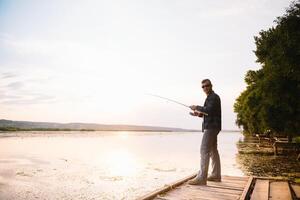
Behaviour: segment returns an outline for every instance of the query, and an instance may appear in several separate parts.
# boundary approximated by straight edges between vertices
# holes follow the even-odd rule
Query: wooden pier
[[[269,177],[263,177],[247,176],[243,177],[229,176],[222,176],[222,182],[216,182],[208,181],[206,186],[194,185],[190,185],[186,182],[196,176],[195,174],[192,175],[171,184],[166,185],[137,199],[138,200],[224,200],[276,200],[300,200],[300,184],[296,184],[292,183],[286,179],[282,179]]]

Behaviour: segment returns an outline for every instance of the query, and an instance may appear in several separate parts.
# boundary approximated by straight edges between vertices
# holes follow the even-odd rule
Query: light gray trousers
[[[221,176],[221,170],[220,159],[217,147],[217,138],[219,131],[220,130],[206,129],[205,129],[203,134],[201,146],[200,150],[201,158],[200,165],[200,169],[198,173],[196,178],[200,180],[206,181],[207,179],[208,174],[208,170],[210,158],[212,159],[212,171],[211,176],[218,178],[222,177]]]

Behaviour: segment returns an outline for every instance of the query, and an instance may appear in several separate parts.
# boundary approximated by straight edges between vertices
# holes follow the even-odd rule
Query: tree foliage
[[[300,135],[300,49],[300,1],[292,3],[283,16],[279,17],[275,20],[275,26],[266,30],[261,31],[258,36],[254,36],[256,47],[255,54],[257,58],[257,62],[261,64],[261,69],[255,71],[251,70],[246,73],[245,80],[247,87],[236,100],[234,106],[234,110],[237,114],[237,118],[236,122],[238,126],[243,128],[246,133],[257,134],[262,134],[267,131],[270,131],[276,135],[281,134],[291,136],[296,135]]]

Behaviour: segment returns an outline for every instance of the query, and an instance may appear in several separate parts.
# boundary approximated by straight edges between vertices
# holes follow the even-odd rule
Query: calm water
[[[0,199],[128,199],[133,199],[157,188],[198,171],[200,160],[200,148],[202,133],[192,133],[126,132],[28,132],[9,133],[10,137],[5,137],[8,133],[0,133]],[[239,133],[220,132],[218,144],[223,175],[233,175],[240,176],[244,175],[238,167],[236,161],[237,148],[235,144],[243,135]]]

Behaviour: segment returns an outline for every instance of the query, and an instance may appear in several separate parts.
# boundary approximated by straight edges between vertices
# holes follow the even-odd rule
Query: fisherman
[[[188,182],[191,185],[206,185],[208,181],[212,181],[221,182],[221,170],[220,159],[217,147],[217,136],[221,129],[221,103],[220,98],[212,89],[212,82],[208,79],[204,79],[202,82],[202,87],[207,96],[205,101],[204,106],[193,105],[189,107],[194,111],[190,113],[193,116],[203,117],[204,119],[202,125],[202,133],[204,130],[200,151],[201,156],[200,169],[196,177]],[[210,176],[208,176],[208,170],[210,157],[212,160],[212,172]],[[207,113],[207,115],[203,115],[203,113]]]

